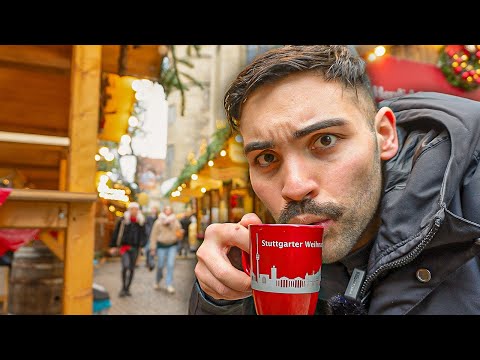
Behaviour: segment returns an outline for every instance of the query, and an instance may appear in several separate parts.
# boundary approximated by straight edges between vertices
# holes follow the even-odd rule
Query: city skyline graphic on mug
[[[277,268],[274,264],[270,270],[270,274],[260,274],[259,269],[261,255],[260,257],[258,242],[258,234],[256,234],[256,253],[255,257],[256,263],[256,275],[253,271],[253,262],[250,269],[251,279],[251,288],[257,290],[267,292],[295,294],[318,292],[320,288],[321,272],[321,268],[316,272],[312,271],[312,274],[306,273],[304,278],[298,277],[291,279],[285,276],[278,278],[277,275]]]

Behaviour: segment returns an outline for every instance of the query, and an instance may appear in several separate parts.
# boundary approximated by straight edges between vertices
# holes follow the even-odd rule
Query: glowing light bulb
[[[208,162],[208,166],[212,167],[214,164],[215,163],[211,160],[209,161]]]
[[[106,147],[101,147],[99,150],[99,154],[105,157],[109,152],[109,149]]]
[[[130,116],[129,120],[128,121],[129,126],[134,127],[136,127],[138,125],[139,121],[135,116]]]
[[[131,137],[127,134],[123,135],[121,137],[121,143],[128,144],[131,142]]]
[[[374,52],[377,57],[381,57],[381,56],[385,55],[386,51],[386,48],[383,46],[377,46],[374,50]]]

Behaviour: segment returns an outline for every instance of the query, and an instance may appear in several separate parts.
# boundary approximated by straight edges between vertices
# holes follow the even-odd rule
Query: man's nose
[[[281,193],[283,198],[287,201],[300,201],[306,197],[313,198],[318,194],[317,183],[313,177],[316,172],[318,175],[318,169],[310,169],[306,163],[300,159],[292,159],[283,164],[282,174],[283,176],[283,184]]]

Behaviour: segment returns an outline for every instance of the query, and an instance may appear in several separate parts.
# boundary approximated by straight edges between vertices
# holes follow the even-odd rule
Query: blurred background
[[[249,182],[247,162],[243,154],[242,138],[228,127],[223,109],[223,96],[226,89],[239,72],[259,54],[282,45],[0,45],[0,208],[0,312],[4,314],[186,314],[189,294],[194,280],[195,252],[202,242],[206,227],[213,222],[237,222],[246,212],[256,212],[264,222],[274,222],[271,216],[253,192]],[[351,45],[365,60],[377,101],[419,91],[435,91],[480,100],[480,45]],[[131,202],[137,202],[146,217],[170,204],[178,219],[187,218],[187,252],[178,254],[174,274],[177,291],[173,294],[153,289],[154,275],[146,265],[144,251],[139,258],[131,298],[117,298],[120,287],[120,258],[109,254],[108,250],[114,227]]]

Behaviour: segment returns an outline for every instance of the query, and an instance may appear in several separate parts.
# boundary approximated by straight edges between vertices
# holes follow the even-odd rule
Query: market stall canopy
[[[0,124],[0,131],[3,135],[0,144],[0,179],[14,181],[22,187],[30,187],[40,189],[59,189],[61,161],[65,159],[70,144],[64,142],[69,138],[69,128],[72,84],[71,79],[73,52],[74,45],[0,45]],[[158,77],[162,59],[166,52],[163,45],[122,46],[118,45],[103,45],[102,50],[102,72],[117,74],[121,58],[119,53],[124,52],[123,67],[124,75],[153,79]],[[41,139],[42,143],[32,147],[31,143],[38,140],[39,136],[48,136]],[[31,135],[25,141],[25,134]]]
[[[196,197],[202,196],[207,191],[222,188],[223,182],[235,180],[246,185],[248,181],[248,163],[243,151],[242,138],[238,135],[232,134],[229,127],[217,130],[213,135],[211,144],[210,142],[205,153],[192,163],[188,164],[182,171],[177,180],[170,189],[166,196],[173,194],[183,183],[188,188],[192,189],[203,188],[204,191]],[[180,190],[181,196],[186,197],[185,188]],[[174,196],[175,200],[179,196],[177,192],[177,196]]]

